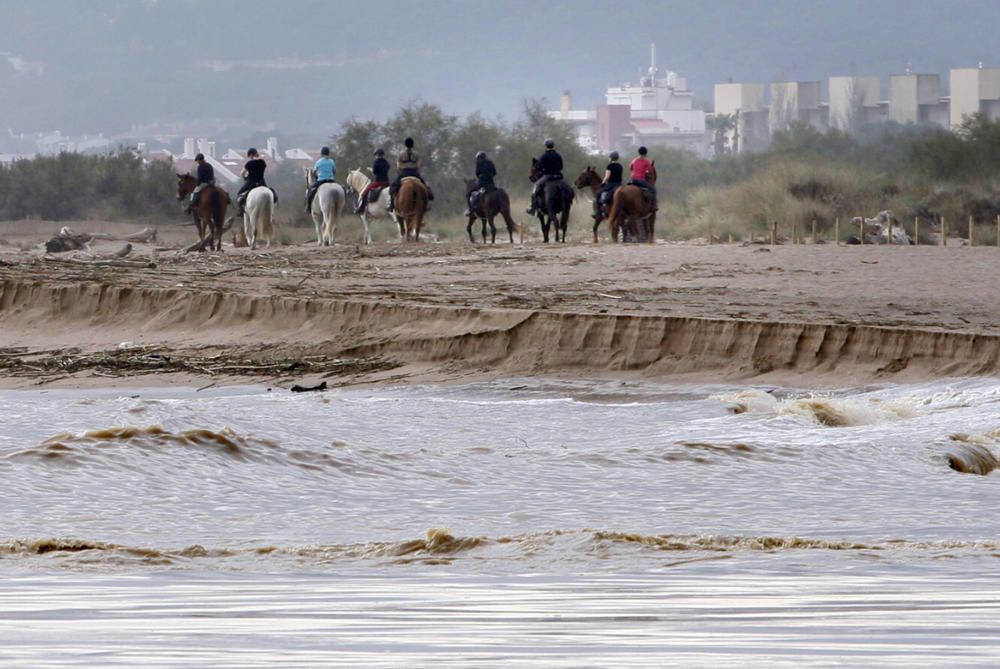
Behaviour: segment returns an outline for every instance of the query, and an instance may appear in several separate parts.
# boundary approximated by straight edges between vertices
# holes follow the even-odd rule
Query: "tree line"
[[[13,220],[32,218],[51,220],[70,220],[88,218],[121,219],[159,219],[178,216],[179,206],[176,200],[176,180],[171,163],[155,161],[147,165],[135,152],[124,148],[115,153],[104,155],[85,155],[69,152],[14,161],[0,167],[0,219]]]

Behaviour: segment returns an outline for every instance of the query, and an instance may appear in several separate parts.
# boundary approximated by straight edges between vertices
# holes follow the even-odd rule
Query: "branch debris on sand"
[[[93,376],[123,377],[154,373],[187,373],[208,376],[228,376],[274,377],[292,374],[320,374],[327,377],[370,373],[395,368],[399,364],[379,357],[351,358],[336,358],[320,355],[290,357],[286,354],[281,356],[269,356],[266,347],[250,352],[221,353],[207,356],[154,347],[132,347],[94,352],[83,352],[78,349],[35,351],[22,347],[14,348],[0,348],[0,375],[34,378],[68,375],[89,371]]]

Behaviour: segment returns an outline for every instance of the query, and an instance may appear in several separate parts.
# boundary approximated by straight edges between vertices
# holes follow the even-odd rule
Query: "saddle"
[[[367,196],[367,201],[369,204],[377,202],[382,192],[387,186],[380,186],[374,188],[370,190]]]

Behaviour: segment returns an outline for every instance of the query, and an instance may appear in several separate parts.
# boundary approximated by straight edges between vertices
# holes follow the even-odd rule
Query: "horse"
[[[644,241],[648,243],[654,243],[655,219],[657,211],[656,201],[651,202],[647,200],[645,195],[640,187],[633,184],[627,184],[617,189],[612,200],[610,211],[608,217],[613,242],[617,242],[619,231],[622,231],[622,241]],[[647,177],[648,183],[655,184],[657,176],[654,163]]]
[[[275,200],[272,190],[265,186],[259,186],[254,188],[248,193],[244,210],[244,231],[247,243],[251,250],[256,249],[256,239],[258,231],[266,243],[267,248],[270,248],[274,230],[272,217],[275,207]]]
[[[512,220],[509,196],[503,188],[494,188],[482,194],[474,211],[470,208],[469,212],[467,230],[470,242],[475,243],[475,239],[472,231],[472,226],[476,218],[482,219],[482,233],[483,243],[486,244],[486,230],[488,225],[491,230],[491,243],[495,244],[496,230],[494,219],[498,214],[502,216],[507,226],[510,242],[513,243],[513,233],[515,229],[520,231],[520,226]],[[476,179],[469,179],[465,181],[466,193],[470,192],[477,183]]]
[[[364,230],[364,244],[372,244],[369,222],[369,218],[373,219],[390,218],[399,230],[399,239],[402,240],[406,232],[405,226],[395,212],[390,210],[390,198],[388,185],[382,191],[376,201],[368,203],[365,209],[360,215]],[[345,182],[347,186],[347,194],[353,198],[359,195],[368,185],[372,180],[359,169],[349,171]]]
[[[310,214],[315,225],[317,240],[317,245],[334,245],[337,222],[341,215],[346,201],[346,195],[344,189],[338,184],[330,182],[320,185],[311,203]],[[311,189],[315,181],[314,169],[308,168],[305,172],[306,188],[307,192]]]
[[[574,181],[574,185],[577,189],[590,188],[596,203],[597,194],[602,186],[603,180],[592,166],[588,166]],[[600,224],[607,216],[608,204],[601,204],[596,206],[594,218],[595,220],[593,228],[594,243],[598,243],[598,228]]]
[[[207,245],[210,250],[221,251],[225,214],[230,204],[230,198],[226,191],[213,185],[209,185],[201,191],[197,205],[193,208],[191,214],[197,229],[199,238],[203,242],[202,251],[206,240],[206,231],[210,232],[211,238]],[[188,199],[198,184],[197,180],[193,175],[176,173],[178,180],[177,191],[177,198],[180,202]]]
[[[549,228],[555,223],[555,241],[565,243],[565,238],[571,206],[575,195],[571,187],[561,179],[546,182],[543,191],[535,200],[533,204],[542,229],[544,243],[549,243]],[[537,181],[540,176],[538,172],[538,159],[533,157],[529,179],[533,182]],[[563,235],[560,240],[560,230]]]
[[[428,207],[428,189],[417,177],[405,177],[402,181],[396,196],[396,204],[395,209],[401,226],[405,231],[405,238],[408,242],[412,234],[414,241],[419,241],[420,230],[423,225],[423,219]]]

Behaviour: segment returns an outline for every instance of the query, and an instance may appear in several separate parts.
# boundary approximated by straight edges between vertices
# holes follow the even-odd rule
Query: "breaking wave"
[[[778,415],[804,417],[826,427],[846,427],[876,424],[914,416],[912,408],[905,402],[889,402],[874,398],[864,400],[828,397],[814,397],[782,399],[762,390],[751,389],[737,393],[725,395],[716,395],[711,398],[731,404],[730,409],[734,414],[753,413],[766,413]]]
[[[0,560],[19,558],[40,558],[54,561],[67,569],[184,566],[194,561],[211,561],[213,567],[240,569],[248,560],[258,567],[261,560],[275,561],[294,568],[326,565],[332,562],[345,562],[441,565],[480,551],[490,552],[478,557],[503,558],[512,561],[538,559],[546,560],[548,550],[565,560],[577,552],[579,558],[606,557],[616,549],[650,551],[653,556],[661,552],[703,554],[755,552],[779,553],[792,551],[917,552],[939,553],[943,551],[983,551],[991,554],[1000,549],[1000,543],[989,541],[947,541],[927,542],[899,540],[863,542],[846,539],[816,539],[793,536],[657,535],[601,530],[560,530],[494,538],[479,536],[455,536],[449,529],[435,528],[428,531],[425,537],[411,540],[300,546],[264,546],[237,548],[207,548],[197,544],[175,549],[162,549],[72,538],[16,539],[0,543]]]

